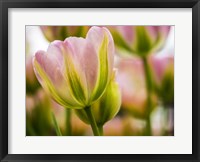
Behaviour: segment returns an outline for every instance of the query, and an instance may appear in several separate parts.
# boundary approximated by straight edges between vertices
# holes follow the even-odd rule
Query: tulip
[[[35,55],[33,62],[35,72],[38,79],[40,83],[47,93],[51,95],[54,100],[64,107],[74,109],[85,109],[91,118],[90,106],[102,96],[106,89],[111,79],[113,72],[114,50],[114,43],[112,37],[110,33],[106,28],[96,27],[92,27],[88,32],[86,38],[82,38],[72,37],[67,38],[63,41],[54,41],[48,46],[47,52],[43,51],[38,51]],[[98,134],[97,128],[95,134]],[[95,124],[92,126],[96,127]],[[92,123],[95,121],[91,121]]]
[[[42,32],[48,41],[53,42],[51,41],[58,40],[64,40],[65,38],[70,36],[85,37],[86,34],[89,28],[90,27],[84,26],[42,26],[40,27],[42,31]]]
[[[33,94],[37,91],[40,86],[40,85],[35,75],[33,68],[32,62],[32,58],[31,56],[27,56],[26,61],[26,93],[29,94]]]
[[[94,115],[95,120],[100,130],[103,131],[103,125],[108,121],[115,117],[116,115],[119,111],[121,104],[121,94],[120,89],[117,82],[115,81],[115,77],[113,74],[113,77],[106,90],[104,94],[98,101],[94,103],[91,107],[92,112]],[[90,122],[85,111],[81,110],[76,110],[76,113],[82,121],[88,124],[90,123]],[[103,132],[102,133],[103,135]]]
[[[111,79],[111,76],[113,72],[114,46],[113,40],[111,35],[109,31],[105,28],[96,27],[92,27],[87,34],[86,39],[73,37],[69,37],[63,41],[55,41],[50,44],[46,52],[44,51],[37,51],[33,60],[33,64],[36,75],[39,81],[43,87],[57,102],[63,106],[68,108],[79,109],[89,106],[94,102],[101,97]]]
[[[109,28],[113,36],[115,43],[119,50],[122,50],[127,52],[130,54],[135,54],[139,56],[143,57],[151,53],[156,52],[161,49],[166,41],[166,39],[170,30],[170,26],[111,26]]]
[[[174,101],[174,57],[172,56],[168,56],[160,58],[155,56],[150,59],[151,63],[152,70],[155,81],[155,85],[157,93],[160,98],[164,104],[166,106],[173,105]]]
[[[118,64],[117,66],[118,70],[117,80],[120,86],[122,93],[122,107],[130,112],[136,117],[144,119],[148,114],[147,99],[147,95],[145,77],[143,64],[141,60],[137,58],[133,58],[131,59],[121,59]],[[156,99],[155,95],[152,95],[151,98],[153,105],[150,111],[152,111],[155,106],[156,100]]]

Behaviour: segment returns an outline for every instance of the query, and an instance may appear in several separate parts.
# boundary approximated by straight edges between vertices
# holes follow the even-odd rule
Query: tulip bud
[[[40,86],[40,85],[35,75],[33,68],[32,61],[32,57],[28,57],[26,60],[26,93],[29,94],[33,94],[37,91]]]
[[[91,109],[95,119],[97,125],[102,126],[108,121],[115,117],[118,112],[120,108],[121,104],[121,95],[120,90],[118,84],[114,79],[115,78],[113,74],[113,77],[106,90],[102,97],[96,102],[91,106]],[[82,121],[88,124],[90,124],[87,115],[84,110],[76,110],[76,113]]]
[[[170,30],[170,26],[111,26],[109,28],[113,36],[115,43],[119,50],[121,50],[129,53],[130,54],[135,54],[139,56],[143,57],[153,52],[155,52],[161,49],[165,42],[167,37]]]
[[[49,93],[55,101],[64,107],[68,108],[77,109],[82,109],[91,105],[101,97],[105,91],[110,81],[113,72],[114,50],[114,43],[112,37],[110,33],[106,28],[96,27],[92,27],[88,32],[86,38],[82,38],[72,37],[66,38],[65,41],[55,41],[50,44],[48,48],[47,52],[43,51],[38,51],[35,55],[33,60],[33,64],[36,76],[40,83],[47,93]]]
[[[55,40],[64,40],[65,38],[70,36],[85,37],[88,30],[90,28],[86,26],[42,26],[40,27],[43,33],[47,40],[51,42]]]

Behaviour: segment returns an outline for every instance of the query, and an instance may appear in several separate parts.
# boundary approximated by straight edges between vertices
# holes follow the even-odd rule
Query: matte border
[[[123,161],[130,162],[128,161],[135,162],[137,161],[142,162],[154,161],[163,162],[200,162],[200,116],[199,105],[200,79],[200,32],[200,0],[94,0],[31,0],[0,0],[0,79],[0,148],[0,158],[1,162],[12,162],[10,161],[19,162],[36,162],[44,162],[49,161],[53,162],[62,161],[74,162],[83,161],[94,161],[99,162],[106,161],[114,161],[119,162]],[[13,154],[8,154],[8,67],[8,8],[192,8],[192,106],[192,154],[126,154],[116,154],[118,155],[112,154],[76,154],[72,155],[54,154],[49,155],[45,154],[19,154],[21,155]]]

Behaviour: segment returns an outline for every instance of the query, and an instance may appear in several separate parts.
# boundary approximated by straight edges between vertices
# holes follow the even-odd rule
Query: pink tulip
[[[155,80],[158,85],[161,85],[162,82],[167,72],[168,73],[172,73],[170,74],[174,75],[174,57],[172,56],[161,57],[161,58],[153,56],[153,57],[150,58],[150,62],[152,69],[154,77]]]
[[[150,58],[150,62],[154,79],[155,85],[155,89],[164,106],[168,106],[173,107],[174,99],[174,58],[173,56],[160,58],[154,57]]]
[[[165,42],[167,38],[168,34],[170,30],[170,26],[112,26],[108,28],[110,29],[112,34],[115,41],[115,43],[119,50],[127,51],[128,52],[132,54],[136,54],[140,56],[144,56],[157,51],[161,49]]]
[[[47,50],[47,52],[43,51],[38,51],[35,55],[33,62],[35,72],[38,79],[40,83],[43,87],[53,98],[56,101],[61,105],[68,108],[80,109],[89,106],[101,97],[106,89],[109,82],[110,82],[113,71],[114,51],[114,43],[112,37],[110,33],[106,28],[96,27],[92,27],[88,32],[86,38],[69,37],[63,41],[55,41],[50,44]]]
[[[145,118],[146,113],[146,108],[147,96],[145,78],[143,64],[141,60],[137,58],[133,58],[131,59],[124,59],[119,62],[118,67],[117,65],[118,71],[117,80],[121,88],[122,94],[122,108],[125,108],[136,116],[141,118]],[[155,96],[152,96],[153,105],[155,105],[156,100]]]

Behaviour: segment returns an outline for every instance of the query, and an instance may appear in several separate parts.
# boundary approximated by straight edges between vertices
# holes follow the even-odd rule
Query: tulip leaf
[[[62,136],[62,134],[59,127],[57,122],[56,119],[56,118],[53,112],[52,113],[52,117],[53,123],[57,136]]]

